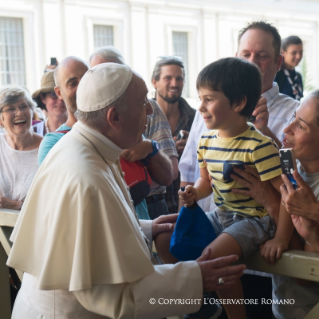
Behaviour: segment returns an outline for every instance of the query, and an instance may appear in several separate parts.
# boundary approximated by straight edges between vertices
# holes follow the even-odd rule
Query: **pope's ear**
[[[110,107],[110,108],[107,113],[107,120],[109,124],[113,129],[118,130],[121,128],[120,121],[119,113],[118,112],[115,107]]]

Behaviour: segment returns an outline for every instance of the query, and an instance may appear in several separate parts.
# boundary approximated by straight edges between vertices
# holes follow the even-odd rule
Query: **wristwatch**
[[[149,153],[147,157],[149,158],[154,156],[159,152],[160,148],[159,143],[157,141],[153,140],[151,141],[152,143],[153,150],[150,154]]]

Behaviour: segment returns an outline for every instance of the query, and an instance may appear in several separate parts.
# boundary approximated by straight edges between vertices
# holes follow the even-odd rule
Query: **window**
[[[0,17],[0,86],[11,84],[17,84],[22,86],[26,86],[25,62],[24,43],[23,26],[23,22],[21,18],[12,18]]]
[[[188,97],[189,95],[188,74],[188,33],[186,32],[173,32],[172,36],[173,42],[173,55],[176,56],[181,57],[184,64],[185,70],[185,80],[183,92],[183,96]]]
[[[94,38],[94,49],[98,49],[98,48],[110,45],[114,45],[113,26],[101,25],[95,25],[93,26]]]

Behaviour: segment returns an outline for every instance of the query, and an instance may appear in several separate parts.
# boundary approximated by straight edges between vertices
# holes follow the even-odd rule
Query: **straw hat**
[[[35,100],[37,100],[37,99],[41,93],[49,93],[53,91],[54,91],[55,83],[53,73],[54,75],[54,71],[47,71],[47,72],[43,74],[41,81],[41,85],[40,89],[39,89],[32,94],[32,98]]]

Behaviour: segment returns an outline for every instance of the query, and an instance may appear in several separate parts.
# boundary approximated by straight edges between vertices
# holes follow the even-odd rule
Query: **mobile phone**
[[[56,57],[51,57],[51,60],[50,65],[57,65],[57,61]]]
[[[282,170],[283,172],[288,178],[292,184],[295,190],[298,186],[296,181],[293,176],[293,171],[296,170],[296,163],[293,152],[293,149],[289,148],[290,149],[280,149],[279,152]]]
[[[181,130],[178,135],[176,141],[178,141],[182,139],[185,139],[185,136],[183,132],[181,131],[183,130]]]
[[[249,122],[254,122],[256,120],[256,116],[251,115],[249,119]]]

